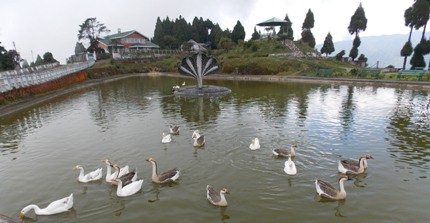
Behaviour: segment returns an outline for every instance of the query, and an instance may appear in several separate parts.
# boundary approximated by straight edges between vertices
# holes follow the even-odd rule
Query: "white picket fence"
[[[94,65],[95,61],[94,60],[90,60],[85,62],[62,65],[61,66],[57,63],[50,64],[34,67],[36,68],[28,68],[17,70],[10,71],[0,72],[0,93],[6,92],[13,89],[13,88],[17,89],[34,85],[42,84],[43,83],[60,78],[69,74],[77,72],[85,69]]]

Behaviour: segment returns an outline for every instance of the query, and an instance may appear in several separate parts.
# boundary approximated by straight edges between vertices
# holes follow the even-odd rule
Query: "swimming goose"
[[[272,152],[275,156],[282,157],[288,157],[288,155],[291,155],[291,157],[295,157],[296,156],[296,152],[294,151],[298,148],[297,147],[296,145],[291,145],[290,150],[282,148],[272,150]]]
[[[177,135],[179,134],[180,127],[178,126],[174,126],[170,125],[170,134]]]
[[[134,170],[120,177],[116,176],[115,177],[111,183],[114,185],[117,185],[117,183],[116,179],[120,179],[123,183],[123,186],[125,186],[137,180],[137,174],[136,170]],[[111,167],[115,168],[116,172],[117,174],[119,170],[119,167],[115,164]]]
[[[106,168],[107,168],[106,173],[106,179],[105,177],[106,182],[111,183],[116,185],[116,182],[112,181],[117,177],[120,177],[128,173],[129,173],[129,167],[128,165],[121,168],[120,169],[119,174],[116,172],[112,173],[112,169],[113,165],[108,159],[104,160],[101,161],[107,165]]]
[[[123,186],[122,180],[118,178],[114,180],[117,181],[118,186],[117,187],[117,191],[116,193],[118,197],[124,197],[132,195],[136,193],[141,190],[142,185],[144,180],[134,181],[129,184],[125,186]]]
[[[226,189],[225,188],[221,189],[219,193],[215,191],[213,187],[209,185],[208,184],[206,189],[207,191],[207,198],[210,203],[216,206],[227,206],[227,200],[226,202],[225,194],[229,194],[229,191]]]
[[[252,142],[249,147],[251,150],[255,150],[260,149],[259,139],[258,138],[254,138],[252,141]]]
[[[82,166],[78,165],[73,169],[79,169],[80,171],[80,173],[78,177],[78,181],[84,183],[85,183],[98,180],[102,178],[103,173],[102,172],[102,168],[96,169],[96,170],[91,172],[84,175],[84,170]]]
[[[165,134],[163,131],[162,136],[162,143],[167,143],[171,142],[171,135],[169,134]]]
[[[205,145],[205,136],[200,134],[199,130],[195,130],[192,135],[192,137],[194,140],[193,146],[196,147],[201,147]]]
[[[354,160],[350,159],[341,160],[342,165],[343,164],[352,165],[359,166],[359,161]],[[367,159],[372,159],[374,158],[371,155],[367,154],[360,157],[365,157],[366,159],[364,159],[363,164],[364,164],[364,168],[367,169],[368,165],[367,164]]]
[[[156,159],[150,158],[146,160],[152,164],[152,181],[155,183],[166,183],[175,181],[179,178],[180,170],[176,168],[169,170],[159,175],[157,173],[157,164],[155,160]]]
[[[291,159],[291,155],[289,153],[288,158],[288,160],[284,162],[285,167],[284,168],[284,172],[288,174],[289,175],[293,175],[297,174],[297,170],[295,164]]]
[[[356,165],[356,161],[350,162],[352,161],[347,160],[343,160],[338,162],[338,171],[345,174],[359,174],[364,173],[366,169],[364,165],[365,160],[366,162],[367,156],[363,156],[359,158],[358,165]],[[369,157],[371,157],[370,155]]]
[[[19,216],[22,220],[24,218],[26,213],[33,209],[37,215],[51,215],[60,213],[65,212],[72,208],[73,206],[73,192],[70,196],[54,201],[47,206],[47,207],[42,209],[40,208],[36,205],[32,204],[27,206],[22,209],[19,215]]]
[[[319,196],[327,198],[334,200],[342,200],[346,198],[346,192],[344,188],[344,181],[348,180],[348,176],[344,175],[342,175],[339,179],[339,184],[340,190],[337,189],[328,183],[324,181],[316,179],[315,184],[316,190]]]

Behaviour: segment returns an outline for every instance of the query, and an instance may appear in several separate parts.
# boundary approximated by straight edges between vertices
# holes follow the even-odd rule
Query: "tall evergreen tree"
[[[307,13],[304,21],[302,25],[302,31],[301,35],[302,37],[302,41],[306,43],[311,47],[315,47],[315,39],[310,29],[314,27],[314,16],[310,8]]]
[[[413,47],[411,41],[411,37],[414,25],[415,25],[416,21],[415,17],[413,13],[413,9],[414,8],[410,7],[409,8],[405,10],[404,16],[405,22],[405,26],[406,26],[410,27],[410,31],[409,33],[408,40],[404,45],[402,48],[400,53],[402,57],[404,57],[403,65],[403,69],[405,69],[407,60],[407,57],[411,55],[413,51]]]
[[[260,39],[260,35],[257,31],[255,26],[254,29],[254,31],[252,35],[251,40],[256,40]]]
[[[39,55],[38,54],[35,62],[35,64],[36,66],[41,65],[43,64],[43,60],[41,56]]]
[[[332,39],[332,37],[330,33],[328,33],[323,44],[323,47],[321,49],[321,53],[324,54],[325,52],[326,56],[327,56],[335,51],[334,45]]]
[[[367,18],[366,18],[364,10],[361,3],[360,4],[351,18],[349,26],[348,25],[348,30],[351,35],[355,34],[355,37],[352,48],[349,55],[353,60],[358,56],[358,46],[360,45],[359,34],[360,31],[365,31],[367,26]]]
[[[292,27],[292,23],[288,16],[288,14],[287,13],[284,19],[286,22],[287,20],[287,24],[280,27],[280,31],[279,31],[278,35],[280,35],[284,34],[286,39],[292,40],[294,39],[294,35]]]
[[[164,35],[163,24],[160,18],[161,17],[157,17],[156,25],[155,26],[154,35],[152,41],[158,45],[162,48],[163,48],[163,37]]]
[[[314,27],[314,16],[310,8],[307,13],[304,21],[302,25],[302,29],[310,29]]]
[[[231,38],[233,42],[238,43],[239,40],[244,40],[246,34],[245,33],[244,27],[242,25],[239,20],[238,20],[231,34]]]

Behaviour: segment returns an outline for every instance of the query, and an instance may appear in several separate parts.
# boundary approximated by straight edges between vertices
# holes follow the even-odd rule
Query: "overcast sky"
[[[17,49],[25,60],[32,61],[32,50],[35,59],[38,54],[42,55],[46,51],[52,52],[55,58],[64,63],[66,58],[74,53],[74,49],[80,24],[88,17],[95,17],[104,24],[114,33],[119,27],[123,31],[136,30],[151,38],[153,34],[157,17],[165,18],[167,16],[172,19],[181,15],[190,23],[195,16],[206,18],[220,25],[222,29],[228,28],[232,30],[238,19],[243,25],[246,32],[246,39],[250,38],[255,24],[274,17],[283,19],[287,13],[293,24],[295,40],[300,38],[301,27],[309,7],[314,14],[315,26],[312,30],[317,42],[321,44],[329,31],[332,35],[335,42],[351,38],[347,30],[352,15],[361,1],[368,20],[367,29],[359,36],[371,36],[408,33],[409,29],[404,26],[403,14],[405,9],[412,5],[413,0],[403,0],[399,1],[387,0],[248,0],[184,0],[180,1],[168,0],[77,0],[70,1],[62,0],[0,0],[0,41],[8,50],[13,47],[12,42],[15,42]]]

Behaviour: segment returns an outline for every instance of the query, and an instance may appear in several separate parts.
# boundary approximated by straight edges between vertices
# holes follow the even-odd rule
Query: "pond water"
[[[184,98],[171,96],[171,86],[192,80],[167,77],[132,77],[67,95],[0,120],[0,214],[16,218],[21,209],[32,202],[43,207],[52,201],[74,193],[74,210],[53,216],[30,216],[29,222],[326,222],[427,222],[430,218],[430,121],[429,112],[426,108],[429,97],[428,92],[388,88],[288,83],[204,81],[208,84],[230,87],[232,94],[218,98]],[[79,163],[88,171],[103,166],[101,160],[108,158],[116,163],[136,168],[140,177],[144,179],[142,191],[130,197],[118,198],[114,188],[103,181],[85,184],[77,182],[78,171],[71,169]],[[343,158],[355,158],[368,153],[373,156],[366,173],[344,183],[348,198],[340,202],[317,202],[314,182],[317,177],[337,186],[337,161]],[[178,184],[158,186],[150,182],[151,167],[144,159],[155,157],[161,170],[177,167],[182,170]],[[287,147],[294,143],[298,145],[295,161],[298,171],[297,176],[288,176],[283,171],[285,159],[273,158],[271,149]],[[229,204],[227,208],[214,207],[207,202],[205,188],[208,183],[218,189],[226,186],[232,194],[226,196]],[[181,125],[181,132],[168,144],[161,144],[161,132],[167,132],[170,124]],[[192,146],[191,132],[198,129],[206,135],[206,146],[200,150]],[[254,137],[260,138],[261,150],[251,151],[248,147]]]

